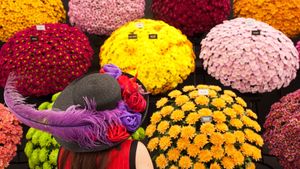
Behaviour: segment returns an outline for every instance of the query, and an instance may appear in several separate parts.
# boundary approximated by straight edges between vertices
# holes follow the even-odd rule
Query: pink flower
[[[216,26],[208,33],[206,38],[201,43],[201,49],[200,58],[204,60],[204,67],[210,75],[221,81],[222,84],[229,86],[243,92],[261,93],[274,91],[273,90],[288,86],[291,81],[296,77],[297,71],[299,68],[299,53],[293,45],[293,43],[287,36],[265,23],[257,21],[253,19],[237,18],[237,19],[226,21],[222,24]],[[256,30],[260,31],[256,36],[255,33]]]

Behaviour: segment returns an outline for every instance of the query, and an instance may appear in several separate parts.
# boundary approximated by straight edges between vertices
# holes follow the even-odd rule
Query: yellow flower
[[[216,162],[214,162],[214,163],[210,165],[210,169],[221,169],[221,166]]]
[[[200,116],[200,118],[204,116],[212,116],[212,110],[208,108],[201,108],[198,112]]]
[[[183,106],[182,104],[181,108],[184,112],[185,111],[194,111],[196,109],[195,104],[191,101],[186,102]]]
[[[210,100],[209,99],[209,98],[203,95],[196,97],[195,102],[196,104],[201,105],[206,105],[207,106]]]
[[[214,111],[213,114],[213,120],[218,123],[222,123],[226,121],[226,117],[224,113],[221,111]]]
[[[230,156],[232,156],[237,150],[233,144],[225,144],[224,149],[225,147],[225,153],[229,155]]]
[[[165,121],[161,121],[157,127],[157,131],[161,134],[164,134],[169,127],[170,126],[168,121],[164,120]]]
[[[251,110],[250,109],[246,109],[246,115],[255,119],[257,119],[258,118],[256,114]]]
[[[208,139],[206,135],[204,134],[197,134],[195,138],[194,139],[194,144],[198,146],[199,148],[203,148],[208,142]]]
[[[178,107],[179,106],[180,106],[189,101],[189,97],[185,95],[181,95],[179,96],[175,99],[175,102]]]
[[[157,108],[159,108],[163,106],[168,102],[168,98],[164,97],[165,98],[161,98],[158,102],[157,100],[156,107]]]
[[[220,133],[213,132],[210,137],[210,141],[213,145],[220,146],[224,143],[224,138],[222,134]]]
[[[224,148],[223,150],[222,146],[212,146],[211,149],[212,154],[213,158],[218,159],[216,160],[223,158],[224,154]]]
[[[198,113],[191,113],[187,116],[186,120],[187,124],[192,125],[194,124],[199,120],[200,116]]]
[[[145,133],[148,137],[152,137],[154,133],[156,130],[156,125],[150,124],[146,129]]]
[[[167,154],[169,160],[172,161],[177,161],[179,158],[181,154],[179,153],[181,153],[178,149],[174,148],[172,149],[170,149]]]
[[[181,127],[178,125],[172,125],[174,126],[170,126],[172,127],[170,128],[168,133],[171,138],[177,138],[179,133],[181,132]]]
[[[208,93],[209,97],[213,98],[216,97],[217,97],[217,92],[213,90],[209,90],[209,95]]]
[[[236,95],[233,91],[229,90],[224,90],[224,94],[228,95],[232,97],[236,97]]]
[[[215,125],[217,131],[220,132],[224,132],[228,131],[228,126],[224,123],[220,123]]]
[[[196,130],[195,127],[191,126],[184,126],[183,128],[182,126],[181,133],[181,137],[184,138],[193,138],[195,135]]]
[[[167,95],[171,98],[175,98],[181,95],[182,93],[182,92],[178,90],[174,90],[172,91]]]
[[[151,139],[150,140],[148,143],[147,147],[151,153],[153,151],[157,148],[159,142],[159,138],[156,137]]]
[[[230,104],[234,102],[233,98],[231,96],[224,94],[219,97],[221,98],[226,101],[226,102]]]
[[[234,131],[234,134],[236,138],[237,142],[242,143],[246,142],[245,141],[245,134],[241,131]]]
[[[194,164],[194,169],[206,169],[205,165],[203,163],[197,162]]]
[[[236,151],[232,156],[233,160],[235,165],[238,166],[244,164],[244,161],[245,159],[243,155],[240,151]]]
[[[250,128],[252,128],[256,130],[257,132],[261,131],[261,128],[259,124],[255,121],[246,116],[242,116],[241,119],[242,121],[245,125],[246,126]]]
[[[240,97],[236,97],[235,99],[237,103],[243,106],[243,107],[247,107],[247,103]]]
[[[236,113],[234,109],[230,108],[225,108],[223,111],[225,114],[231,118],[236,118]]]
[[[189,92],[189,97],[193,99],[197,98],[198,96],[198,91],[191,91],[193,92]]]
[[[228,157],[224,157],[221,162],[225,169],[233,169],[235,166],[232,158]]]
[[[254,163],[252,162],[250,162],[246,164],[246,169],[255,169],[256,167]]]
[[[186,168],[187,169],[192,167],[192,159],[191,161],[190,157],[186,156],[182,156],[179,161],[179,167],[182,168]]]
[[[251,145],[247,143],[246,143],[242,144],[242,145],[240,149],[245,156],[250,156],[257,161],[260,159],[261,159],[261,150],[256,147]]]
[[[196,89],[196,87],[192,85],[188,86],[184,86],[182,90],[185,92],[191,91],[195,89]]]
[[[211,151],[207,150],[200,150],[198,157],[199,157],[199,161],[202,162],[208,162],[212,159],[212,155]]]
[[[163,169],[166,167],[167,167],[168,163],[168,161],[164,154],[160,154],[156,159],[155,161],[158,168]]]
[[[159,146],[161,150],[165,150],[170,147],[172,142],[171,141],[170,137],[166,136],[163,136],[161,139],[160,137]]]
[[[192,144],[188,146],[187,149],[187,153],[189,156],[190,157],[196,157],[200,151],[200,149],[198,148],[199,147],[193,144]]]
[[[216,91],[221,91],[222,90],[221,87],[212,85],[211,85],[207,87],[210,87],[208,88]]]
[[[170,114],[171,114],[174,109],[172,106],[167,106],[163,107],[160,111],[161,115],[164,117]]]
[[[261,150],[256,147],[253,146],[252,152],[253,150],[252,155],[252,156],[254,160],[258,161],[262,158],[261,154]]]
[[[169,168],[172,169],[179,169],[177,166],[173,165]]]
[[[182,120],[185,116],[185,115],[184,111],[180,110],[174,110],[171,115],[170,117],[174,122]]]
[[[229,132],[226,132],[224,135],[225,143],[228,144],[234,144],[236,142],[236,138],[234,134]]]
[[[237,114],[242,115],[243,115],[245,111],[243,107],[237,104],[233,104],[232,107],[236,112]]]
[[[213,124],[209,123],[205,123],[201,125],[200,130],[202,134],[210,135],[211,134],[215,131],[215,126]]]
[[[247,140],[252,143],[256,143],[258,146],[262,147],[263,145],[263,140],[261,136],[253,131],[249,129],[246,129],[244,130],[245,134]]]
[[[197,89],[208,89],[210,87],[207,85],[197,85]]]
[[[225,100],[224,100],[220,98],[216,98],[212,100],[211,104],[220,110],[220,109],[225,107],[226,105],[226,104]]]
[[[162,117],[160,113],[161,112],[157,112],[153,113],[153,115],[151,117],[151,121],[150,119],[151,123],[151,124],[155,124],[159,122],[159,120],[160,122]]]
[[[243,126],[243,124],[241,120],[237,119],[231,119],[230,121],[230,125],[238,129],[241,129]]]
[[[179,150],[183,150],[187,148],[190,144],[190,143],[189,139],[183,138],[179,138],[177,141],[177,147]]]

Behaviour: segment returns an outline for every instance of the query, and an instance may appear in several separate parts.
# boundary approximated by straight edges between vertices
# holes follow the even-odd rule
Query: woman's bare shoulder
[[[142,142],[138,142],[137,146],[136,155],[136,169],[152,169],[154,168],[153,165],[150,155],[146,147]]]

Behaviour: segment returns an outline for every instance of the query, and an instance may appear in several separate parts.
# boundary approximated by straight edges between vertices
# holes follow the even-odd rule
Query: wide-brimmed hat
[[[100,73],[93,73],[82,77],[74,81],[63,90],[57,99],[53,106],[53,110],[46,110],[40,111],[34,108],[34,105],[25,104],[25,98],[16,91],[14,84],[14,77],[10,76],[6,85],[4,93],[5,101],[8,106],[11,110],[24,124],[53,134],[59,143],[64,147],[74,152],[89,152],[105,150],[118,144],[127,139],[134,132],[138,129],[146,115],[148,107],[149,97],[145,95],[144,88],[136,78],[126,74],[122,74],[121,70],[117,67],[113,65],[105,65]]]

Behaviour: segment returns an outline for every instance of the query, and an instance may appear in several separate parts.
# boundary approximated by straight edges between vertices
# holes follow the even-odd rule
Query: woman
[[[73,82],[63,90],[53,105],[53,110],[47,110],[41,111],[37,110],[31,105],[25,103],[24,99],[20,94],[16,92],[14,85],[14,79],[11,75],[6,85],[4,93],[4,98],[7,105],[17,117],[21,121],[27,125],[53,134],[62,147],[59,154],[58,161],[58,169],[97,169],[101,168],[116,169],[130,169],[134,168],[139,169],[152,169],[153,167],[150,156],[145,146],[141,143],[128,140],[128,137],[138,129],[147,113],[148,101],[148,97],[143,96],[143,91],[140,85],[136,82],[136,78],[130,78],[126,75],[123,75],[120,69],[113,65],[105,65],[101,71],[102,74],[96,73],[85,76]]]

